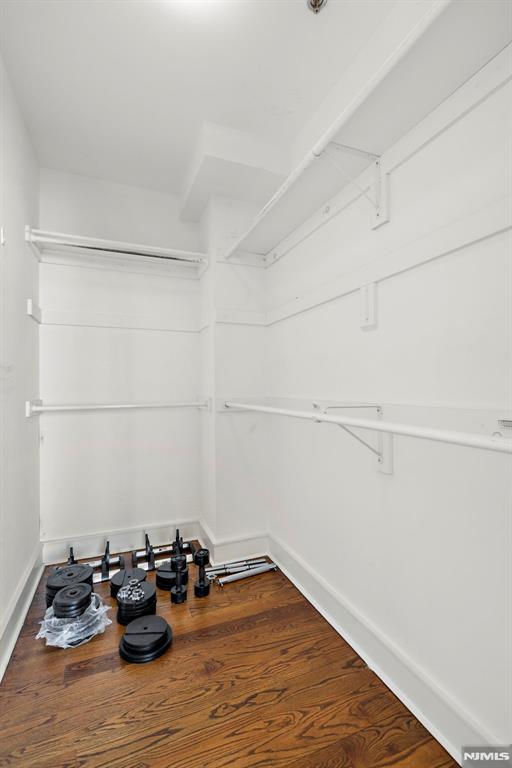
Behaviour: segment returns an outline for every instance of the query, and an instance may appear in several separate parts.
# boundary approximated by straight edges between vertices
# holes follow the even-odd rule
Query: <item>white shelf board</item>
[[[491,13],[488,4],[479,2],[472,3],[450,2],[419,37],[378,82],[365,88],[367,95],[354,110],[345,108],[346,118],[341,114],[319,143],[335,152],[341,163],[354,178],[371,163],[364,158],[337,150],[331,141],[381,155],[437,107],[510,43],[507,3],[495,4]],[[299,226],[324,206],[349,183],[324,155],[317,159],[318,144],[292,173],[257,216],[247,231],[230,248],[224,257],[228,259],[235,254],[256,254],[271,261],[271,252]]]
[[[150,261],[155,264],[172,263],[197,269],[201,265],[208,261],[205,253],[153,246],[52,232],[40,230],[26,226],[26,239],[35,250],[40,258],[46,253],[63,253],[81,256],[85,254],[109,258],[118,263],[122,259],[145,261]]]

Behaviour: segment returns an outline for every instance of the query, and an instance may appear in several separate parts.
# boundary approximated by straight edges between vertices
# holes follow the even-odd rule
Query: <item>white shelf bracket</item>
[[[383,173],[381,167],[381,160],[378,155],[334,142],[330,142],[336,149],[351,152],[365,157],[373,162],[374,180],[370,192],[353,177],[327,147],[319,154],[314,156],[318,158],[323,156],[327,157],[334,167],[349,181],[372,206],[372,213],[371,228],[375,229],[388,222],[390,218],[389,209],[389,173]]]
[[[380,472],[386,474],[393,474],[393,448],[392,435],[387,433],[377,433],[377,448],[362,438],[346,425],[337,425],[376,456],[376,469]],[[335,404],[327,405],[323,405],[317,402],[313,402],[313,408],[325,415],[331,409],[376,409],[378,419],[382,419],[383,415],[383,411],[380,405],[365,404],[351,405],[341,405]]]
[[[380,159],[377,159],[374,164],[374,177],[373,196],[376,203],[372,226],[372,229],[376,229],[390,221],[389,196],[389,173],[382,172]]]
[[[25,401],[25,414],[26,418],[30,418],[40,412],[40,409],[42,405],[42,400],[38,399],[29,401]]]
[[[42,321],[42,313],[40,307],[31,299],[27,299],[27,315],[33,319],[40,325]]]
[[[362,329],[367,330],[371,330],[376,328],[377,324],[376,293],[376,283],[370,283],[360,288],[360,324]]]

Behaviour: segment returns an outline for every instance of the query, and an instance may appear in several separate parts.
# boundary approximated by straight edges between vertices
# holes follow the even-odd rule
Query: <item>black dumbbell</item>
[[[175,540],[172,544],[172,550],[174,555],[178,555],[183,554],[184,548],[184,543],[183,539],[180,535],[179,529],[177,527],[176,532]]]
[[[210,583],[206,576],[205,567],[209,561],[209,549],[201,548],[195,552],[194,559],[195,564],[199,567],[199,577],[194,586],[194,592],[196,597],[204,597],[209,595],[210,589]]]
[[[183,583],[183,572],[186,567],[186,556],[180,554],[171,558],[171,563],[172,569],[176,574],[176,584],[171,588],[170,593],[171,602],[177,604],[184,603],[187,599],[187,588]]]

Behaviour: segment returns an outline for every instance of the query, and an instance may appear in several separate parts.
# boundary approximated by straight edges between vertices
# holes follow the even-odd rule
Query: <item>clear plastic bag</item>
[[[106,626],[112,623],[106,614],[110,610],[110,606],[105,605],[99,596],[93,592],[91,598],[91,603],[84,613],[79,618],[56,618],[52,606],[47,609],[36,639],[46,638],[46,646],[65,648],[77,647],[87,642],[95,636],[104,632]]]

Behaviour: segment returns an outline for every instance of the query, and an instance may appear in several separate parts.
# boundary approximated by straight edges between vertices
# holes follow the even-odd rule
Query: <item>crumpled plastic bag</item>
[[[105,605],[99,596],[93,592],[90,605],[82,615],[76,618],[59,618],[55,617],[52,605],[47,609],[36,639],[46,638],[46,646],[65,648],[77,647],[87,642],[97,635],[103,633],[106,627],[113,622],[106,615],[111,606]]]

